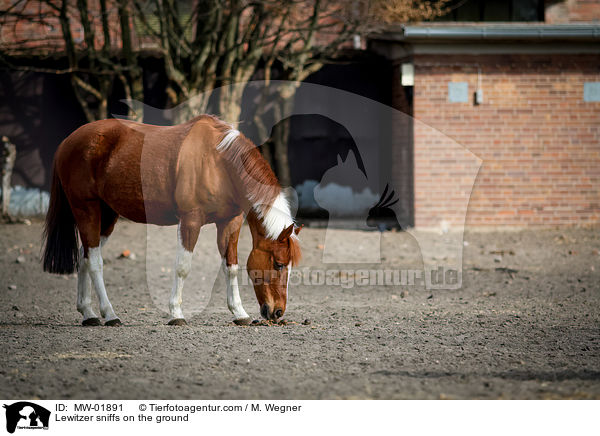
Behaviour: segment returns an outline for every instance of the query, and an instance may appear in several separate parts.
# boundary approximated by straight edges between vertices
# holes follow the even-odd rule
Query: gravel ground
[[[204,231],[196,249],[193,274],[184,291],[184,310],[188,315],[189,327],[167,327],[168,315],[163,311],[170,286],[174,241],[167,242],[174,229],[163,230],[121,221],[104,250],[106,288],[124,327],[82,327],[75,306],[76,276],[55,276],[43,273],[39,261],[41,223],[0,225],[1,288],[0,321],[0,397],[51,399],[317,399],[560,398],[600,398],[600,232],[596,229],[465,232],[463,287],[458,290],[427,290],[422,286],[311,286],[300,283],[291,287],[285,326],[235,326],[226,307],[224,280],[219,274],[213,228]],[[423,260],[417,239],[426,254],[448,260],[442,244],[446,235],[424,232],[376,234],[352,230],[339,230],[328,235],[325,249],[326,229],[307,228],[301,234],[305,268],[369,268],[359,263],[362,250],[370,250],[375,237],[380,244],[384,269],[422,268]],[[242,299],[250,315],[258,318],[258,307],[251,287],[242,286]],[[249,232],[245,227],[241,240],[242,265],[249,249]],[[322,264],[324,252],[341,254],[338,264]],[[135,258],[118,258],[124,249],[132,250]]]

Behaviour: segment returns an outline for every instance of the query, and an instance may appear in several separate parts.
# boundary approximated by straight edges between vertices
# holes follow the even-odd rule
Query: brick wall
[[[545,22],[550,24],[569,23],[596,22],[600,21],[600,0],[563,0],[559,1],[553,0],[546,0],[545,15]]]
[[[491,55],[469,56],[415,55],[414,118],[414,158],[415,226],[437,226],[443,221],[460,225],[470,195],[466,224],[471,225],[567,225],[600,223],[600,102],[583,102],[583,87],[585,81],[600,81],[600,55]],[[450,81],[467,82],[469,87],[469,103],[449,103],[447,86]],[[478,83],[478,67],[481,71],[481,85],[484,95],[483,105],[475,105],[472,98]],[[477,164],[463,146],[483,160],[471,194],[470,182]]]

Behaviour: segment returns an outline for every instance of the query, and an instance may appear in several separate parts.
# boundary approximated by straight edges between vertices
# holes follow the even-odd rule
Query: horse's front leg
[[[234,316],[234,323],[240,325],[247,325],[251,323],[251,319],[243,308],[239,292],[239,286],[238,282],[239,268],[237,256],[237,245],[240,231],[243,220],[243,215],[239,215],[229,222],[217,224],[218,234],[218,244],[220,253],[223,258],[223,270],[225,274],[227,287],[227,306]]]
[[[167,324],[179,326],[187,324],[184,317],[182,309],[183,290],[184,282],[191,270],[193,250],[197,240],[202,222],[196,214],[190,214],[182,217],[178,226],[178,239],[175,266],[175,275],[169,305],[171,319]]]

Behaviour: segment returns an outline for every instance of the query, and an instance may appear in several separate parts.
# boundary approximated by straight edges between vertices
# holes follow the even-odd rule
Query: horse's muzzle
[[[283,311],[284,310],[280,309],[271,310],[271,308],[268,304],[264,303],[261,307],[260,313],[261,312],[262,317],[267,320],[276,320],[282,317],[283,315]]]

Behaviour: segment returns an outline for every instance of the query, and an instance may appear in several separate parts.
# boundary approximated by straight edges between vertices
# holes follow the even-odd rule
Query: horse
[[[161,225],[178,225],[174,281],[169,301],[170,325],[187,325],[182,308],[184,282],[190,271],[192,255],[201,227],[214,222],[217,228],[217,243],[226,279],[228,307],[237,325],[246,325],[252,322],[242,305],[239,293],[237,246],[240,231],[245,215],[252,235],[252,250],[247,261],[247,269],[252,281],[261,316],[271,322],[280,319],[286,311],[288,279],[292,266],[298,265],[301,255],[298,235],[302,227],[295,224],[288,201],[274,173],[255,145],[234,127],[211,115],[201,115],[187,122],[173,126],[159,126],[118,119],[107,119],[85,124],[69,135],[59,146],[54,157],[50,201],[44,228],[43,269],[49,273],[70,274],[77,270],[77,309],[83,317],[82,325],[95,326],[103,324],[91,307],[91,284],[100,302],[100,313],[107,326],[122,326],[108,298],[103,278],[103,264],[101,249],[113,231],[119,215],[137,223]]]

